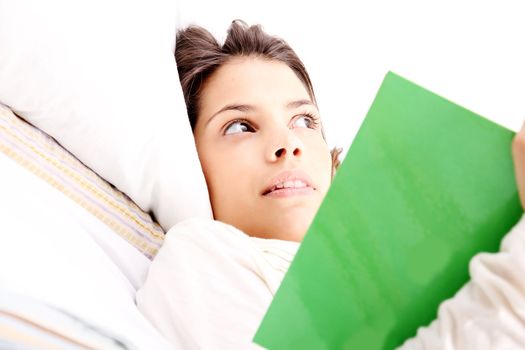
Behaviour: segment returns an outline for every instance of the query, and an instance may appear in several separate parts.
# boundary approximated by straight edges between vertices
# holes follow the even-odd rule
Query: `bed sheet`
[[[74,315],[97,327],[128,341],[137,349],[170,349],[168,343],[139,312],[134,303],[135,288],[115,263],[97,242],[97,234],[103,234],[104,226],[93,216],[57,190],[13,161],[0,152],[0,170],[2,177],[0,184],[0,209],[1,213],[0,230],[0,289],[22,296],[30,297]]]

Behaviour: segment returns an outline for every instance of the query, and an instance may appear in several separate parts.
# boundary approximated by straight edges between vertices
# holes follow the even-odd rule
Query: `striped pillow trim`
[[[164,233],[161,227],[153,221],[150,215],[139,208],[131,199],[104,180],[57,143],[53,138],[16,116],[7,108],[0,105],[0,151],[63,193],[103,222],[116,233],[131,244],[146,256],[152,260],[164,240]]]

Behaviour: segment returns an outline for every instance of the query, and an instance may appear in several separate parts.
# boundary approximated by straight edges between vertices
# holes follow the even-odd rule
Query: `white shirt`
[[[145,284],[137,293],[136,299],[138,308],[167,338],[178,349],[261,349],[251,341],[298,248],[299,243],[273,239],[263,239],[250,237],[232,226],[216,221],[201,219],[190,219],[178,224],[168,231],[163,245],[151,264]]]
[[[253,238],[233,227],[216,221],[193,219],[177,225],[168,232],[165,243],[152,263],[146,283],[137,293],[137,303],[140,310],[168,339],[178,349],[261,349],[251,341],[276,291],[298,248],[298,243],[285,241]],[[470,279],[455,296],[440,305],[437,319],[428,326],[419,329],[415,338],[407,340],[400,348],[404,350],[427,349],[459,349],[463,350],[506,349],[525,349],[525,215],[502,241],[500,253],[479,253],[470,262]]]

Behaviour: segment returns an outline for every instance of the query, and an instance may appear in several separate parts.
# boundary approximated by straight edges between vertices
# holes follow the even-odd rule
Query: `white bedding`
[[[106,227],[96,218],[58,191],[4,155],[0,152],[0,170],[2,177],[0,183],[0,209],[2,213],[0,227],[0,288],[21,295],[30,296],[75,315],[98,327],[118,336],[139,349],[170,349],[167,343],[139,312],[134,303],[134,286],[122,272],[114,261],[109,258],[97,241],[100,236],[111,237],[105,233]],[[137,268],[146,272],[149,263],[146,258],[137,251],[136,256]],[[122,249],[129,249],[122,240]]]

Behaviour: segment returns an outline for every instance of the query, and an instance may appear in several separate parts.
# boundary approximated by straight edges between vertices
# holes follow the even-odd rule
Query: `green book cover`
[[[502,238],[518,220],[522,213],[515,181],[510,143],[515,133],[484,118],[392,73],[388,73],[340,168],[330,189],[314,220],[255,337],[255,342],[269,349],[393,349],[415,334],[418,327],[427,325],[436,317],[439,304],[456,293],[468,280],[468,262],[477,252],[497,252]]]

